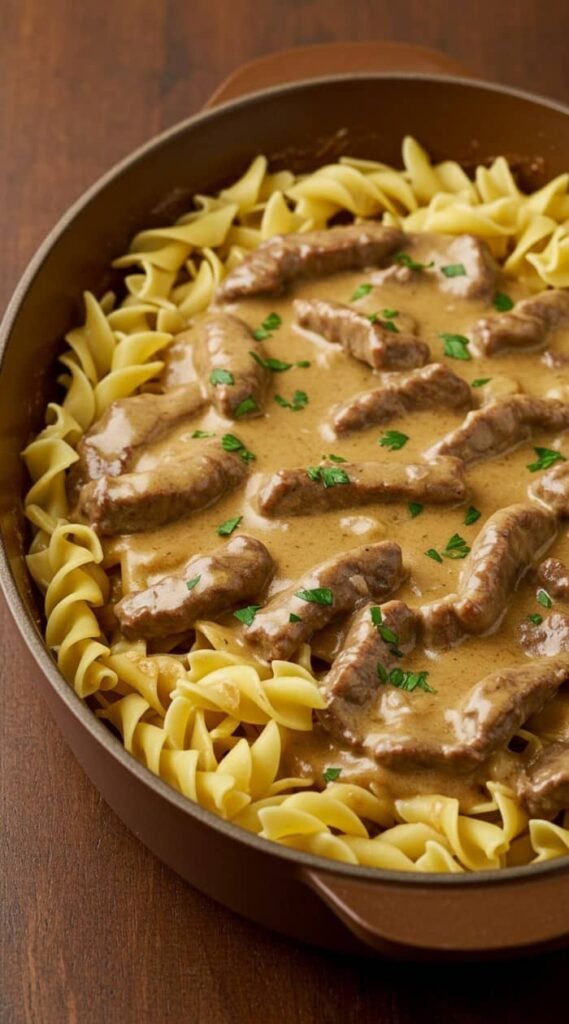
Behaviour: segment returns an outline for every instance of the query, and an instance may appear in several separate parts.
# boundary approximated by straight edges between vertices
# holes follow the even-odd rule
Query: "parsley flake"
[[[427,264],[426,264],[415,261],[408,252],[398,252],[393,258],[394,261],[414,271],[421,271],[427,269],[429,269],[434,266],[434,260]]]
[[[540,625],[543,621],[543,617],[538,613],[528,614],[528,619],[532,624],[536,625]]]
[[[514,301],[506,293],[498,292],[494,296],[492,302],[495,309],[500,312],[506,312],[512,309],[514,305]]]
[[[224,451],[238,453],[244,462],[254,461],[257,457],[252,452],[248,450],[242,441],[233,434],[226,434],[222,436],[221,445]]]
[[[293,613],[290,613],[289,618],[289,623],[297,623],[302,621],[301,617]]]
[[[311,364],[311,361],[307,360],[301,360],[295,363],[295,365],[300,368],[310,368]]]
[[[332,782],[339,778],[341,773],[342,769],[337,767],[327,767],[323,773],[323,777],[326,783]]]
[[[337,466],[326,466],[322,467],[308,467],[306,471],[310,479],[314,482],[321,482],[326,489],[337,485],[349,484],[350,480],[345,470]]]
[[[443,560],[440,554],[434,549],[432,548],[425,551],[425,555],[438,562],[442,564]]]
[[[304,408],[308,404],[309,400],[308,395],[304,392],[298,390],[294,392],[292,403],[279,394],[275,395],[274,399],[281,407],[290,409],[293,411],[298,411]]]
[[[376,606],[370,609],[370,615],[372,623],[376,628],[381,638],[384,642],[397,648],[399,641],[399,636],[395,633],[387,626],[383,622],[382,612],[380,607]],[[393,653],[399,653],[397,650]]]
[[[442,553],[444,557],[452,559],[461,559],[466,557],[471,550],[464,539],[460,535],[455,533],[448,541]]]
[[[553,605],[552,599],[548,593],[543,589],[539,589],[537,593],[536,598],[537,602],[542,606],[547,609],[551,609]]]
[[[199,582],[201,578],[201,575],[199,575],[187,581],[186,582],[186,586],[188,591],[192,591]]]
[[[328,458],[331,461],[337,463],[344,463],[347,461],[346,458],[339,456],[335,454],[330,454],[324,458]]]
[[[444,341],[444,354],[449,357],[465,361],[471,360],[471,356],[468,349],[469,339],[462,335],[439,332],[439,337]]]
[[[471,381],[471,388],[478,388],[482,387],[491,381],[492,378],[479,378]]]
[[[395,430],[387,430],[377,442],[380,446],[388,448],[390,451],[401,450],[409,439],[409,436]]]
[[[394,309],[384,308],[381,312],[382,317],[385,319],[393,319],[399,315],[399,311]]]
[[[357,287],[351,296],[349,301],[354,302],[367,295],[372,291],[373,285],[369,283],[363,283]]]
[[[466,269],[462,263],[458,263],[456,264],[451,264],[440,267],[441,271],[445,277],[450,278],[467,275]]]
[[[280,360],[271,357],[265,358],[262,357],[256,352],[251,349],[250,354],[257,364],[263,368],[272,372],[283,372],[292,368],[293,364],[284,362]]]
[[[529,472],[536,472],[542,470],[546,470],[556,463],[567,461],[565,457],[558,451],[542,447],[533,447],[538,457],[536,462],[527,465]]]
[[[386,330],[392,333],[399,333],[399,330],[395,323],[391,320],[381,320],[381,327]]]
[[[234,617],[247,626],[251,626],[255,618],[257,612],[261,606],[254,604],[237,610],[233,613]]]
[[[408,508],[411,518],[415,518],[423,512],[424,506],[421,502],[408,502]]]
[[[397,667],[388,672],[382,664],[378,662],[377,667],[378,677],[382,683],[388,683],[397,688],[410,692],[418,689],[428,693],[434,693],[436,692],[428,682],[429,671],[415,672],[405,671]]]
[[[473,506],[470,506],[467,511],[465,515],[464,522],[465,525],[471,525],[477,521],[481,517],[481,513],[478,509]]]
[[[229,519],[217,527],[217,534],[220,536],[230,536],[240,524],[243,518],[241,515]]]
[[[295,596],[306,602],[326,606],[333,606],[333,594],[331,589],[327,588],[315,588],[313,589],[301,590],[295,593]]]
[[[252,331],[254,340],[261,341],[271,337],[272,332],[279,328],[283,320],[276,312],[271,312],[263,321],[260,327]]]
[[[231,372],[223,368],[219,368],[212,371],[209,378],[211,384],[215,386],[224,385],[234,385],[234,378]]]
[[[192,432],[191,437],[193,439],[201,439],[214,437],[216,433],[209,431],[205,431],[197,429]]]
[[[238,419],[247,414],[258,411],[258,405],[255,399],[251,395],[240,402],[234,410],[234,417]]]

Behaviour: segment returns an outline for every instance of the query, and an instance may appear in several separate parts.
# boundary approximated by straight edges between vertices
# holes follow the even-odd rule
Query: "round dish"
[[[551,176],[567,165],[569,141],[563,108],[521,94],[462,80],[410,75],[368,75],[355,79],[340,77],[289,86],[233,103],[173,129],[120,165],[80,200],[42,247],[18,288],[3,327],[6,340],[0,383],[4,445],[2,526],[6,560],[1,578],[27,643],[51,685],[44,684],[45,694],[71,747],[111,806],[160,857],[200,888],[243,913],[297,937],[336,948],[371,947],[381,952],[472,956],[544,946],[568,934],[563,895],[569,884],[567,868],[562,863],[508,871],[498,877],[483,875],[438,878],[353,869],[277,848],[246,834],[185,801],[135,763],[71,693],[56,670],[34,626],[40,615],[23,569],[21,513],[9,496],[23,493],[23,475],[17,454],[37,425],[49,390],[50,364],[62,334],[72,321],[82,289],[104,287],[104,268],[137,228],[173,215],[191,193],[235,177],[257,150],[300,169],[345,150],[396,161],[401,137],[407,131],[418,133],[434,155],[473,158],[500,152],[543,155]],[[39,367],[30,393],[29,364]],[[381,129],[374,129],[375,111],[383,110]],[[319,125],[320,140],[311,138],[314,123]]]

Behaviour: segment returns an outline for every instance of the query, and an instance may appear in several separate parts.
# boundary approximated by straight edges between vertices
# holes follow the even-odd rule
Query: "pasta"
[[[92,527],[73,521],[67,483],[82,435],[113,403],[154,384],[164,367],[163,355],[176,334],[211,303],[215,289],[248,252],[273,235],[322,229],[339,214],[378,219],[405,230],[459,234],[469,231],[485,239],[506,270],[534,292],[546,285],[569,288],[569,174],[561,175],[530,196],[520,192],[504,157],[477,169],[474,181],[452,160],[434,165],[417,141],[408,137],[403,143],[403,171],[377,162],[346,157],[300,177],[286,171],[270,173],[265,157],[257,157],[238,181],[215,196],[195,196],[195,207],[171,227],[140,231],[113,265],[124,272],[125,299],[85,294],[85,322],[67,334],[60,379],[65,395],[61,404],[48,404],[45,428],[23,452],[31,483],[24,506],[34,534],[28,557],[29,572],[45,596],[46,639],[67,682],[118,732],[127,751],[188,799],[270,841],[351,864],[402,871],[452,872],[488,870],[548,860],[569,853],[569,814],[562,824],[528,817],[512,789],[489,781],[486,801],[462,814],[458,799],[436,794],[393,799],[388,792],[330,780],[323,791],[314,778],[282,776],[283,752],[297,733],[311,731],[315,712],[326,704],[312,670],[310,648],[305,644],[295,661],[275,660],[270,666],[245,651],[221,625],[204,620],[197,623],[195,643],[185,654],[157,653],[144,641],[117,639],[110,611],[113,567],[120,573],[120,556],[104,547]],[[539,747],[541,736],[520,732],[521,740]]]

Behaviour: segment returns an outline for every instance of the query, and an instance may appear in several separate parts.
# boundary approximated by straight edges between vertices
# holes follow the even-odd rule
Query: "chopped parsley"
[[[253,604],[237,610],[233,613],[234,617],[247,626],[251,626],[257,613],[261,606],[259,605]]]
[[[478,509],[473,506],[470,506],[467,511],[465,515],[464,522],[465,525],[471,525],[477,521],[481,517],[481,513]]]
[[[428,671],[415,672],[405,671],[398,667],[393,668],[389,673],[381,663],[377,663],[377,670],[378,677],[382,683],[388,683],[400,689],[410,692],[419,689],[428,693],[433,693],[437,692],[428,684]]]
[[[344,463],[348,460],[345,458],[332,453],[327,456],[324,456],[324,458],[328,458],[331,461],[337,463]]]
[[[441,556],[434,548],[432,548],[425,551],[425,555],[440,563],[444,562]]]
[[[387,430],[377,442],[380,446],[385,447],[392,451],[398,450],[402,449],[409,439],[409,436],[396,430]]]
[[[186,586],[188,591],[192,591],[199,582],[201,578],[201,575],[199,575],[187,581],[186,582]]]
[[[194,430],[191,436],[192,439],[199,439],[210,438],[215,436],[215,432],[201,430],[197,429],[198,430]]]
[[[399,315],[399,311],[394,309],[384,308],[381,312],[382,317],[385,319],[393,319]]]
[[[279,328],[283,320],[276,312],[271,312],[263,321],[260,327],[252,331],[252,333],[255,340],[260,341],[265,340],[271,336],[272,332]]]
[[[372,291],[373,285],[369,283],[363,283],[358,286],[350,297],[350,301],[354,302],[367,295]]]
[[[314,482],[321,482],[327,488],[344,484],[349,484],[350,480],[345,470],[337,466],[330,467],[308,467],[306,471],[310,479]]]
[[[375,312],[367,315],[367,317],[373,325],[379,321],[383,329],[390,331],[393,333],[399,333],[399,330],[392,320],[399,315],[399,311],[390,308],[386,308],[379,312]]]
[[[250,354],[257,363],[261,367],[272,372],[283,372],[291,369],[293,365],[292,363],[287,363],[271,357],[264,359],[255,351],[251,350]]]
[[[457,334],[452,334],[444,332],[439,332],[439,337],[444,341],[444,354],[449,357],[465,361],[469,361],[471,357],[468,347],[469,343],[469,339],[463,335]]]
[[[289,618],[289,623],[297,623],[302,621],[301,617],[293,613],[290,613]]]
[[[332,782],[339,778],[341,773],[342,769],[337,767],[327,767],[323,773],[323,777],[326,783]]]
[[[506,312],[512,309],[514,305],[514,301],[506,293],[498,292],[494,296],[492,302],[495,309],[500,312]]]
[[[281,407],[290,409],[293,411],[298,411],[304,408],[308,404],[309,400],[308,396],[304,391],[296,390],[293,396],[292,403],[279,394],[275,395],[274,399]]]
[[[256,401],[253,397],[249,396],[240,402],[234,411],[235,418],[238,419],[247,414],[253,412],[258,411],[258,405]]]
[[[424,506],[421,502],[408,502],[408,508],[411,518],[415,518],[423,512]]]
[[[467,275],[466,269],[462,263],[458,263],[456,264],[451,264],[440,267],[441,271],[445,277],[450,278]]]
[[[379,635],[384,642],[396,649],[391,652],[398,656],[402,656],[400,651],[398,650],[399,636],[395,633],[387,626],[383,622],[382,612],[380,607],[376,606],[370,609],[370,615],[372,623],[376,628]]]
[[[217,527],[217,534],[220,536],[230,536],[240,524],[243,517],[240,515],[229,519]]]
[[[552,599],[548,593],[543,589],[539,589],[536,596],[537,602],[542,606],[547,609],[551,609],[553,605]]]
[[[491,381],[492,378],[477,378],[471,382],[471,388],[478,388],[482,387]]]
[[[536,461],[526,466],[530,472],[535,472],[547,469],[556,463],[567,461],[565,457],[558,451],[542,447],[533,447],[538,457]]]
[[[295,593],[295,596],[306,602],[326,606],[333,606],[333,594],[331,589],[327,588],[315,588],[313,589],[301,590]]]
[[[224,385],[234,385],[234,378],[231,372],[222,368],[212,370],[209,379],[211,384],[215,386]]]
[[[538,613],[528,614],[528,619],[532,624],[536,625],[540,625],[543,621],[543,617]]]
[[[391,320],[381,320],[381,327],[386,330],[392,333],[399,333],[399,330],[395,323]]]
[[[295,365],[300,368],[309,368],[311,365],[311,361],[307,360],[301,360],[295,363]]]
[[[448,541],[442,553],[444,557],[452,559],[461,559],[466,557],[471,550],[464,539],[460,535],[455,533]]]
[[[394,261],[414,271],[421,271],[427,269],[429,269],[434,266],[434,260],[427,264],[426,264],[415,261],[408,252],[398,252],[393,258]]]
[[[224,434],[221,441],[221,446],[225,451],[238,453],[244,462],[254,461],[257,457],[252,452],[248,450],[242,441],[233,434]]]

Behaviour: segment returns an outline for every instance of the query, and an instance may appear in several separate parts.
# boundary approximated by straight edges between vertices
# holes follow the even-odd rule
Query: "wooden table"
[[[508,966],[433,968],[338,959],[288,942],[238,918],[191,889],[152,857],[103,803],[63,743],[32,685],[36,670],[5,607],[0,609],[4,644],[2,753],[4,845],[2,1020],[9,1024],[120,1024],[179,1021],[220,1022],[433,1022],[560,1021],[568,990],[560,955]],[[123,0],[113,3],[102,0],[3,0],[1,6],[0,216],[3,262],[0,296],[4,304],[37,244],[70,202],[106,168],[151,135],[198,109],[226,74],[248,59],[287,46],[342,39],[396,39],[437,47],[459,59],[475,73],[567,100],[569,92],[567,49],[569,22],[566,0],[472,0],[467,6],[454,0],[399,0],[395,3],[292,0]]]

